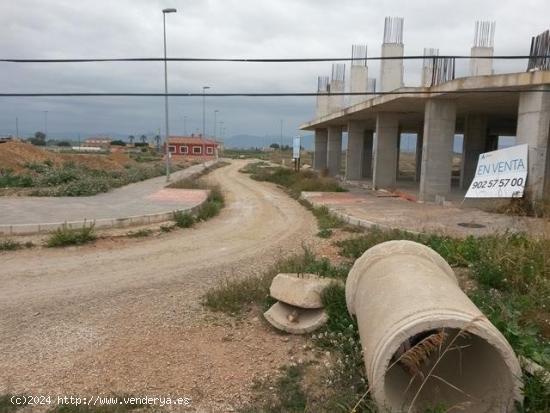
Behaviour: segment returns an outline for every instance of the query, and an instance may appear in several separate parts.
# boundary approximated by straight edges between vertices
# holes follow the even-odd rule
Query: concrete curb
[[[196,213],[206,200],[190,208],[176,209],[152,214],[138,215],[125,217],[94,219],[86,219],[75,221],[69,221],[49,223],[25,224],[6,224],[0,225],[0,235],[6,235],[10,236],[17,235],[24,235],[45,234],[54,231],[59,228],[66,226],[71,229],[79,229],[93,224],[97,229],[116,228],[125,228],[133,226],[145,225],[168,221],[172,220],[174,212],[184,211],[182,212]],[[216,164],[220,161],[218,160],[208,164],[201,170],[189,176],[188,179],[194,179],[201,174],[203,170]]]

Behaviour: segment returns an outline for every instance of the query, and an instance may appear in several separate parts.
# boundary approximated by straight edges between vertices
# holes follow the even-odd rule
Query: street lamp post
[[[169,139],[169,120],[168,97],[168,92],[167,69],[167,60],[166,37],[166,13],[175,13],[177,10],[174,8],[167,8],[162,10],[163,16],[163,28],[164,50],[164,72],[165,94],[165,153],[166,175],[166,181],[168,182],[170,179],[170,165],[168,141]]]
[[[202,89],[203,100],[202,104],[203,108],[202,119],[202,138],[204,139],[206,136],[205,132],[206,122],[206,114],[205,95],[205,91],[211,87],[207,86],[203,86]]]
[[[47,138],[48,134],[48,111],[44,111],[44,126],[45,128],[44,132]]]
[[[219,110],[215,109],[217,110],[214,110],[214,126],[213,135],[215,141],[217,134],[217,113],[219,113]]]

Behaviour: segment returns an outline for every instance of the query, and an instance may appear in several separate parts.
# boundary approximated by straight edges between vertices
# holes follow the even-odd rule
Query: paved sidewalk
[[[106,219],[120,219],[130,217],[158,214],[169,211],[190,209],[206,200],[207,192],[203,190],[192,190],[163,188],[167,185],[165,175],[114,189],[109,192],[87,197],[0,197],[0,226],[12,225],[60,223],[86,220],[90,221]],[[190,176],[203,170],[205,164],[199,164],[171,174],[171,182]],[[207,167],[216,161],[211,161],[206,163]]]
[[[550,234],[550,224],[549,220],[521,217],[515,217],[501,214],[489,213],[476,208],[460,208],[453,206],[443,206],[427,203],[418,203],[374,191],[353,191],[341,193],[317,192],[303,192],[302,197],[308,200],[315,206],[326,206],[333,212],[354,224],[358,224],[365,227],[374,226],[385,228],[400,229],[418,232],[428,232],[463,237],[470,235],[478,236],[508,231],[515,232],[527,232],[535,235]]]

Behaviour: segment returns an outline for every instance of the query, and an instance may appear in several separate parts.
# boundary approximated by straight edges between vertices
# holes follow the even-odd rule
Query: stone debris
[[[305,334],[314,331],[322,326],[326,323],[328,318],[323,308],[321,297],[322,291],[336,280],[320,277],[314,274],[287,274],[283,273],[277,275],[273,280],[270,289],[270,295],[279,301],[268,310],[264,314],[265,319],[277,329],[293,334]]]
[[[290,274],[280,273],[273,280],[270,289],[270,295],[277,300],[297,307],[309,309],[323,308],[321,296],[323,290],[335,280],[320,277],[314,274]]]
[[[268,322],[278,329],[293,334],[304,334],[312,332],[324,325],[328,318],[324,310],[322,309],[302,309],[280,302],[276,302],[269,310],[264,313],[264,316]],[[297,313],[298,315],[295,320],[291,321],[289,319],[289,314]]]

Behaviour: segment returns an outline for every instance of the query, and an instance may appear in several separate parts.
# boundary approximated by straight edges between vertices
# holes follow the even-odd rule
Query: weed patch
[[[141,230],[131,231],[126,234],[127,237],[132,238],[138,238],[147,237],[153,234],[153,230],[149,229],[139,229]]]
[[[55,230],[49,237],[46,242],[46,247],[59,247],[85,244],[93,241],[97,239],[94,228],[94,223],[88,226],[84,225],[82,228],[72,229],[65,225]]]
[[[12,251],[24,248],[24,244],[18,242],[11,239],[6,239],[4,240],[0,240],[0,251]]]
[[[252,305],[258,305],[261,309],[266,309],[275,302],[269,295],[269,288],[274,277],[279,273],[311,273],[326,277],[344,278],[349,270],[347,266],[339,267],[332,266],[327,259],[319,259],[305,247],[303,253],[280,259],[262,274],[224,280],[217,286],[207,291],[203,298],[203,304],[211,310],[224,312],[230,314],[239,314]]]
[[[293,198],[298,199],[302,191],[331,192],[345,192],[346,190],[339,185],[335,179],[321,176],[314,171],[306,170],[298,172],[282,167],[271,167],[266,165],[266,163],[259,162],[247,165],[241,172],[251,174],[251,178],[260,181],[264,181],[271,182],[284,187]]]
[[[188,212],[184,211],[174,211],[173,216],[173,220],[175,221],[175,225],[181,228],[189,228],[193,226],[195,222],[195,218]]]

